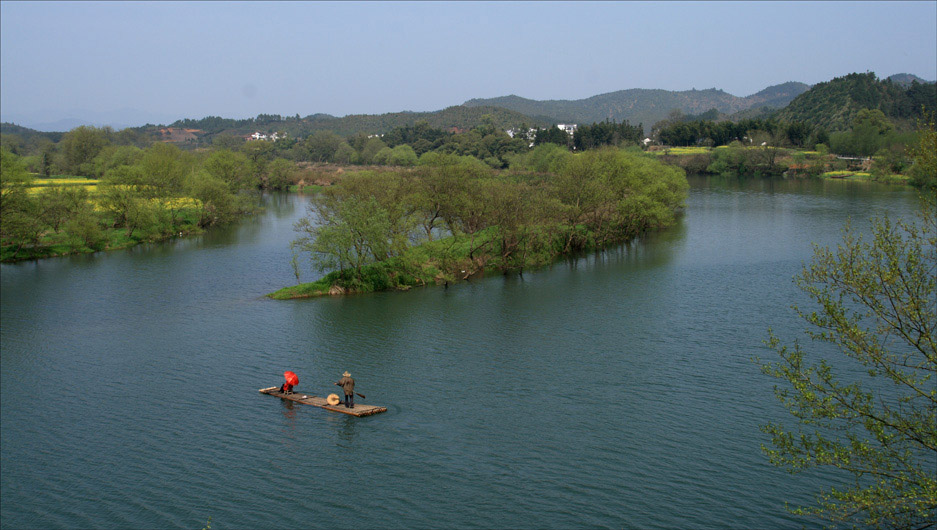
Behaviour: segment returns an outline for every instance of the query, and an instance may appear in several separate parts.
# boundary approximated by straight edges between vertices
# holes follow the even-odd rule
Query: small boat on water
[[[259,388],[260,393],[271,395],[284,399],[325,409],[358,417],[367,416],[387,411],[386,407],[375,406],[357,403],[354,408],[347,408],[341,403],[333,405],[328,402],[326,398],[316,396],[302,392],[298,392],[294,391],[288,394],[280,391],[280,387]]]

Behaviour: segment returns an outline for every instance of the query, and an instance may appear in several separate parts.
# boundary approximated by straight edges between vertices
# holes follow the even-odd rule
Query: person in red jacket
[[[280,391],[285,394],[291,394],[294,386],[298,384],[298,378],[294,372],[290,371],[286,371],[284,374],[285,382],[280,386]]]

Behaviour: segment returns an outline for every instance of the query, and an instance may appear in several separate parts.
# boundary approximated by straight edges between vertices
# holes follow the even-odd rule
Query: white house
[[[572,136],[578,127],[578,124],[557,124],[557,128],[564,131],[571,136]]]
[[[522,130],[512,128],[505,131],[511,138],[523,134],[523,137],[529,140],[533,140],[535,138],[537,129],[533,128],[529,128],[526,132],[520,131]]]
[[[261,140],[266,141],[271,141],[275,142],[280,139],[284,138],[287,136],[285,133],[281,136],[278,132],[275,132],[268,136],[269,135],[259,132],[255,132],[249,136],[249,139],[259,141]]]

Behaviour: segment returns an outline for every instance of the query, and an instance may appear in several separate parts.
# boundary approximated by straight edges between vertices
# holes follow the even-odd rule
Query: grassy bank
[[[0,246],[0,262],[5,263],[114,250],[130,248],[143,243],[150,243],[203,233],[204,229],[198,225],[198,214],[193,210],[183,210],[177,213],[177,224],[171,232],[164,228],[153,227],[135,231],[129,235],[126,228],[114,228],[112,223],[105,222],[106,228],[99,227],[91,238],[79,227],[73,231],[59,230],[49,230],[43,233],[35,243],[18,248],[11,243]]]
[[[860,181],[876,182],[890,184],[910,184],[910,178],[905,175],[897,174],[876,176],[869,172],[844,170],[837,171],[829,171],[821,174],[819,178],[828,179],[853,180]]]
[[[725,146],[713,147],[683,147],[659,148],[647,152],[648,155],[666,164],[684,169],[687,173],[751,175],[760,176],[783,176],[789,178],[801,178],[862,180],[890,184],[910,184],[910,178],[904,174],[891,173],[881,157],[873,157],[866,161],[839,158],[825,151],[789,148],[777,148],[769,146],[745,146],[741,147]]]
[[[332,272],[316,281],[286,287],[266,296],[278,300],[396,290],[405,291],[415,287],[431,285],[446,285],[482,275],[518,269],[510,254],[505,254],[500,242],[501,234],[496,226],[476,234],[474,238],[463,235],[447,237],[407,248],[401,255],[363,266],[360,270],[350,269]],[[525,254],[525,267],[532,269],[552,263],[561,254],[562,242],[558,237],[548,246]],[[493,250],[487,254],[473,253],[480,247]]]

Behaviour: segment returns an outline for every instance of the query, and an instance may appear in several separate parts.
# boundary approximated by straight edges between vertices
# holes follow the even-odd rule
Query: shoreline
[[[535,271],[552,265],[562,260],[595,252],[602,252],[617,246],[630,243],[651,232],[659,232],[671,229],[675,223],[636,234],[630,237],[611,241],[604,245],[592,245],[568,251],[550,254],[540,253],[537,258],[521,267],[505,266],[500,257],[471,258],[467,255],[441,255],[445,246],[454,246],[453,236],[411,247],[402,255],[361,267],[360,275],[367,277],[383,276],[387,280],[382,288],[349,288],[338,284],[340,280],[353,280],[354,270],[332,271],[315,281],[284,287],[263,296],[275,300],[290,300],[396,291],[408,291],[417,287],[448,286],[479,278],[483,278],[497,275],[522,274],[526,271]]]

